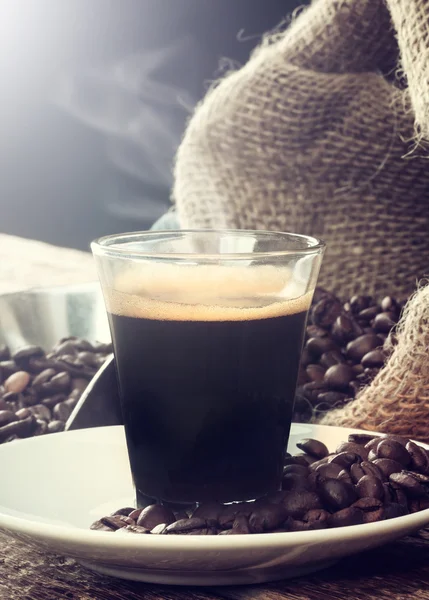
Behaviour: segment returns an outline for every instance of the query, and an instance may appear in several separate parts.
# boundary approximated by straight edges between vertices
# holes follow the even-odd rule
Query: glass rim
[[[269,258],[298,255],[316,254],[323,252],[326,246],[325,242],[319,238],[297,233],[266,230],[234,229],[197,229],[146,230],[133,232],[126,232],[118,234],[112,234],[98,238],[91,243],[91,249],[94,254],[123,258],[133,258],[189,260],[191,258],[197,260],[244,260]],[[206,234],[211,235],[232,234],[244,236],[251,234],[264,238],[276,237],[282,239],[298,238],[311,243],[308,247],[301,247],[294,249],[275,250],[258,252],[216,253],[186,252],[165,252],[131,249],[120,246],[127,241],[149,240],[158,237],[166,239],[172,238],[178,234]]]

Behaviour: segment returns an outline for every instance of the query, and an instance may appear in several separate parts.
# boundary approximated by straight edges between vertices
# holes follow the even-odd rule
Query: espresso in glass
[[[313,290],[305,286],[290,285],[290,270],[271,266],[153,265],[143,268],[133,268],[103,286],[113,341],[129,458],[139,506],[157,502],[186,505],[210,501],[226,502],[250,500],[278,490],[281,484],[283,462],[291,423],[297,377],[308,310]]]

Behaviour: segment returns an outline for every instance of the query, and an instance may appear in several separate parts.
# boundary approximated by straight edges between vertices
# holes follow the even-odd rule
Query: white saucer
[[[43,547],[50,551],[73,557],[95,571],[128,579],[175,585],[213,585],[255,583],[300,575],[324,567],[342,557],[387,543],[427,525],[429,521],[429,510],[382,522],[328,530],[234,536],[189,536],[123,535],[89,530],[90,523],[121,507],[133,505],[133,489],[122,427],[105,427],[49,435],[0,445],[0,529],[14,536]],[[296,452],[295,444],[299,439],[311,437],[323,440],[332,451],[353,430],[300,424],[293,425],[288,451]]]

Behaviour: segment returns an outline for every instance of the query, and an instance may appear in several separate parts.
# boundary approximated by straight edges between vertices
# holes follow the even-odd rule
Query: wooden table
[[[329,569],[304,578],[254,586],[203,588],[171,587],[130,582],[99,576],[81,567],[72,559],[47,555],[0,533],[0,600],[142,600],[324,600],[429,600],[429,529],[388,546],[345,559]],[[39,285],[47,285],[80,283],[96,279],[90,254],[54,247],[9,236],[0,235],[0,293],[20,290]]]
[[[157,600],[429,600],[429,531],[427,530],[385,547],[345,559],[328,569],[302,578],[251,586],[197,588],[164,586],[132,582],[100,576],[84,569],[70,559],[47,555],[0,534],[0,600],[140,600],[144,599]]]

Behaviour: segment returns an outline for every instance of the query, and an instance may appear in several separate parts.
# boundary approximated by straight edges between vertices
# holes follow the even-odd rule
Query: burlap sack
[[[372,384],[362,391],[358,397],[344,408],[332,411],[321,420],[322,424],[329,425],[350,426],[365,429],[393,433],[423,439],[429,439],[429,284],[415,294],[408,304],[396,332],[397,344],[393,345],[391,337],[389,346],[391,354],[387,363],[374,380]]]
[[[412,293],[417,279],[429,272],[429,157],[421,138],[429,135],[429,0],[318,0],[300,14],[286,31],[264,41],[243,68],[226,76],[207,96],[198,108],[190,122],[177,156],[174,193],[181,223],[185,227],[222,227],[275,229],[316,235],[324,238],[328,246],[320,278],[321,285],[343,296],[361,291],[379,295],[386,292],[401,296]],[[396,75],[396,67],[400,63],[405,76]],[[398,64],[398,44],[402,60]]]

